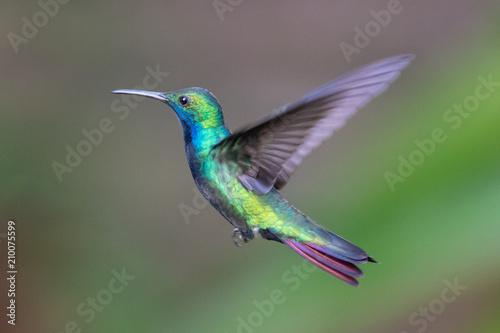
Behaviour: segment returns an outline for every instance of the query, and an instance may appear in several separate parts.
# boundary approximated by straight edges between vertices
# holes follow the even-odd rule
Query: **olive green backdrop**
[[[495,1],[244,1],[65,1],[18,2],[8,0],[0,5],[2,38],[0,44],[0,212],[1,332],[387,332],[492,333],[500,331],[500,176],[500,4]],[[173,112],[157,101],[122,100],[110,90],[144,86],[164,91],[199,85],[212,91],[222,104],[229,127],[235,129],[270,114],[273,109],[293,100],[348,70],[397,53],[416,53],[417,58],[388,91],[354,116],[347,125],[306,159],[282,192],[293,204],[323,225],[369,251],[381,264],[365,264],[360,288],[354,288],[308,265],[288,247],[258,239],[238,249],[231,240],[231,226],[197,195],[185,158],[181,131]],[[16,295],[16,326],[7,325],[6,234],[9,219],[16,221],[17,268]]]

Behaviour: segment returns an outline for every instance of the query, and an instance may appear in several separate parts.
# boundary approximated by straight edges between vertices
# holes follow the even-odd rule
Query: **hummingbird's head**
[[[191,127],[195,125],[199,125],[203,128],[215,127],[224,125],[224,122],[221,107],[214,95],[204,88],[192,87],[170,92],[163,93],[137,90],[130,90],[126,89],[113,91],[112,93],[136,95],[147,97],[159,100],[165,103],[173,109],[182,125]]]

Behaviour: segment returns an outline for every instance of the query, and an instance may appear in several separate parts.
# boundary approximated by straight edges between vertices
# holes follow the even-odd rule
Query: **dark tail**
[[[347,251],[345,248],[339,251],[339,250],[336,246],[334,251],[331,246],[320,246],[309,242],[303,243],[290,239],[283,239],[283,242],[289,245],[294,250],[310,262],[328,273],[353,286],[358,286],[359,282],[355,279],[363,277],[363,272],[354,264],[362,264],[368,261],[373,262],[377,262],[367,255],[363,250],[351,243],[333,234],[333,235],[337,237],[337,241],[341,239],[347,243],[343,245],[347,245],[353,249],[357,250],[353,252]]]

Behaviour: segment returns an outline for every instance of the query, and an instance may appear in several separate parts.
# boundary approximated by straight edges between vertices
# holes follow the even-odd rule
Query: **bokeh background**
[[[368,44],[346,59],[340,43],[354,44],[355,32],[375,20],[371,11],[387,10],[395,1],[152,1],[74,1],[64,4],[52,1],[24,2],[8,0],[0,5],[1,26],[0,153],[0,220],[2,332],[395,332],[500,332],[500,151],[500,84],[485,87],[480,78],[500,83],[500,5],[499,1],[448,0],[436,1],[402,1],[386,25],[374,30]],[[110,90],[141,86],[150,69],[160,71],[155,90],[164,91],[199,85],[213,91],[223,106],[228,127],[234,129],[256,120],[348,70],[397,53],[416,53],[417,58],[388,91],[353,117],[346,126],[307,158],[282,192],[299,209],[332,230],[364,248],[382,264],[364,264],[365,277],[356,289],[322,272],[299,269],[304,260],[282,244],[258,240],[236,249],[231,239],[231,226],[214,210],[198,200],[185,158],[180,126],[170,110],[156,101],[124,102]],[[17,222],[17,326],[6,325],[6,225],[9,218]],[[109,119],[113,129],[78,165],[58,179],[52,163],[66,164],[67,146],[75,149],[85,137],[82,131],[98,128],[102,119]],[[386,172],[397,174],[401,159],[419,155],[415,140],[426,141],[435,129],[442,129],[447,139],[390,189]],[[449,109],[466,102],[473,111],[462,116]],[[35,21],[40,27],[23,31],[30,37],[20,42],[24,26]],[[184,218],[179,207],[191,207],[192,216]],[[474,104],[476,90],[489,95]],[[124,272],[128,277],[121,283],[113,279]],[[279,304],[268,303],[279,294]]]

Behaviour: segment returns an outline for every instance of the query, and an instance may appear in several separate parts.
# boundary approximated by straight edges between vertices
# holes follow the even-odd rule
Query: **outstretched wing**
[[[382,92],[399,76],[400,72],[414,59],[414,55],[400,55],[384,59],[347,73],[305,95],[298,102],[283,106],[276,115],[250,128],[239,131],[221,141],[213,149],[220,161],[232,165],[231,169],[236,171],[236,175],[245,188],[252,190],[258,194],[264,194],[269,192],[273,186],[278,189],[282,188],[305,156],[342,126],[356,111]]]

